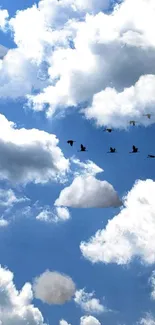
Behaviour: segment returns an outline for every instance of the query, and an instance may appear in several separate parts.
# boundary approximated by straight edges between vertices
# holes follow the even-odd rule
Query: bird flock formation
[[[138,148],[134,145],[132,147],[132,151],[128,153],[137,153],[139,152]],[[81,149],[77,151],[79,152],[84,152],[89,150],[86,150],[86,148],[82,143],[80,147]],[[110,151],[106,152],[109,153],[117,153],[116,148],[110,147]],[[74,142],[77,142],[74,140],[68,140],[67,143],[71,146],[73,146]],[[111,128],[107,128],[102,131],[106,131],[110,133],[114,130]],[[129,124],[134,126],[136,125],[136,121],[132,120],[128,122],[131,123]],[[147,114],[143,114],[143,116],[145,116],[149,119],[151,118],[151,114],[149,113]],[[148,154],[147,158],[155,158],[155,155],[149,154]]]

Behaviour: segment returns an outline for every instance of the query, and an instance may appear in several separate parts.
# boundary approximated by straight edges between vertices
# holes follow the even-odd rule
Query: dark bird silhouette
[[[114,148],[110,147],[110,151],[106,153],[116,153],[116,148]]]
[[[151,118],[151,114],[149,112],[148,114],[144,114],[142,115],[148,117],[149,120]]]
[[[132,152],[128,152],[131,153],[135,153],[139,152],[137,147],[133,145],[132,148]]]
[[[68,140],[67,143],[71,145],[72,147],[73,145],[73,143],[77,141],[72,140]]]
[[[85,145],[84,147],[82,143],[81,146],[81,150],[79,150],[80,152],[83,151],[87,151]]]
[[[129,124],[135,126],[136,122],[137,121],[132,120],[128,122],[131,123]]]
[[[155,155],[150,155],[150,154],[146,157],[149,158],[155,158]]]
[[[102,131],[106,131],[110,133],[113,131],[112,128],[107,128]]]

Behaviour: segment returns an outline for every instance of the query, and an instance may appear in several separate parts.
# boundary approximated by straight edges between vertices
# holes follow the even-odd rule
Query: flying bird
[[[110,133],[113,131],[112,128],[107,128],[102,131],[106,131]]]
[[[87,151],[85,145],[84,147],[82,143],[81,146],[81,150],[79,151]]]
[[[128,122],[131,123],[129,124],[135,126],[136,122],[137,121],[132,120]]]
[[[151,114],[149,112],[148,114],[144,114],[142,115],[148,117],[149,120],[151,118]]]
[[[149,158],[155,158],[155,155],[150,155],[150,154],[146,157]]]
[[[110,147],[110,151],[106,153],[116,153],[116,148],[114,148]]]
[[[137,147],[133,145],[132,148],[132,152],[128,152],[131,153],[135,153],[139,152]]]
[[[68,140],[67,143],[71,145],[69,146],[73,146],[73,143],[77,141],[72,140]]]

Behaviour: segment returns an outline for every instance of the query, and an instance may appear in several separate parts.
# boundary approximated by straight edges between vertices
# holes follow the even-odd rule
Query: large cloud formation
[[[13,282],[13,278],[14,276],[12,272],[0,266],[0,324],[11,325],[45,325],[43,317],[39,309],[34,307],[32,303],[33,298],[33,294],[32,289],[30,283],[26,283],[20,291],[17,290]]]
[[[35,279],[33,286],[34,291],[35,295],[36,298],[41,300],[45,303],[52,304],[63,304],[71,299],[74,294],[76,290],[76,287],[73,281],[69,276],[56,272],[51,272],[48,270]]]
[[[152,122],[145,119],[142,115],[145,111],[154,112],[154,105],[155,100],[154,91],[154,72],[155,45],[152,30],[155,25],[154,18],[155,9],[153,0],[125,0],[110,14],[106,14],[102,12],[97,7],[97,13],[87,14],[84,21],[71,21],[66,25],[61,33],[66,32],[66,42],[64,46],[60,45],[56,39],[55,49],[50,60],[50,65],[52,66],[49,70],[51,80],[58,80],[54,84],[50,85],[40,94],[29,97],[34,109],[41,106],[44,107],[44,103],[50,103],[48,115],[54,114],[56,108],[66,107],[71,105],[75,106],[79,103],[88,101],[91,105],[84,112],[87,118],[94,118],[98,125],[109,124],[116,127],[127,127],[129,118],[138,118],[139,122],[145,125]],[[69,36],[74,44],[74,48],[67,47],[66,43]],[[147,25],[143,17],[147,15],[149,23]],[[44,12],[48,2],[45,1],[43,6]],[[147,84],[147,92],[143,90],[145,89]],[[51,18],[51,25],[53,21]]]
[[[15,183],[19,182],[25,184],[29,182],[42,183],[48,182],[50,180],[61,180],[65,177],[66,173],[69,169],[69,160],[65,159],[61,150],[57,145],[59,141],[55,135],[36,129],[17,129],[14,123],[9,121],[2,115],[0,115],[0,157],[1,155],[0,164],[0,179],[8,180]]]
[[[138,180],[124,199],[124,207],[119,214],[112,219],[108,221],[106,228],[102,230],[98,230],[96,234],[87,242],[81,242],[80,247],[83,256],[94,263],[99,262],[107,263],[128,264],[134,257],[138,257],[141,261],[147,264],[151,264],[155,263],[155,202],[154,198],[155,186],[155,181],[148,179],[144,181]]]
[[[15,16],[8,21],[7,28],[13,32],[17,48],[9,51],[0,67],[0,90],[1,97],[14,97],[27,96],[29,105],[36,110],[47,109],[47,117],[53,115],[57,109],[63,109],[69,106],[76,106],[80,103],[87,102],[88,106],[83,111],[87,119],[94,119],[99,126],[108,125],[120,128],[127,128],[129,119],[134,118],[145,126],[155,122],[155,118],[148,120],[142,113],[154,113],[155,95],[155,44],[153,31],[155,26],[155,11],[154,0],[125,0],[121,3],[116,5],[114,11],[106,14],[102,11],[110,5],[110,0],[101,1],[63,0],[40,0],[38,4],[22,11],[18,11]],[[48,80],[40,81],[38,77],[38,71],[45,61],[48,68],[47,76]],[[32,94],[32,88],[39,90],[38,94]],[[146,23],[144,16],[148,18]],[[32,28],[35,23],[36,29]]]
[[[57,206],[64,206],[78,208],[100,208],[113,207],[117,207],[121,205],[121,202],[117,194],[112,185],[105,181],[101,181],[95,178],[94,176],[90,175],[87,175],[83,176],[76,176],[71,185],[63,189],[60,194],[58,199],[53,203]]]

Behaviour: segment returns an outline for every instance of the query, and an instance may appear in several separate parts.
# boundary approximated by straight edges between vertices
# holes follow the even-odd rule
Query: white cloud
[[[0,61],[0,99],[6,99],[10,98],[13,100],[25,96],[30,93],[31,93],[32,89],[36,90],[42,89],[43,87],[48,85],[48,81],[42,81],[38,78],[39,64],[35,60],[31,60],[26,57],[22,52],[21,48],[16,48],[14,49],[9,49],[9,50],[3,59],[3,61]]]
[[[0,115],[0,153],[1,157],[0,164],[0,180],[6,179],[12,182],[16,183],[20,182],[25,184],[29,182],[42,183],[47,182],[51,180],[63,180],[66,174],[69,169],[69,160],[65,159],[61,150],[57,145],[59,141],[55,135],[36,129],[17,129],[14,123],[9,121],[2,115]]]
[[[80,318],[80,325],[101,325],[101,324],[98,319],[92,316],[84,316]]]
[[[85,175],[87,176],[77,176],[73,181],[71,185],[63,189],[60,193],[59,198],[55,201],[54,205],[57,206],[62,206],[78,208],[90,208],[94,207],[99,208],[113,207],[117,207],[121,205],[121,203],[117,194],[112,185],[105,181],[101,181],[96,179],[94,176],[90,175]]]
[[[78,159],[74,157],[73,156],[70,160],[70,161],[73,165],[74,168],[74,165],[78,167],[77,168],[74,172],[74,176],[89,175],[95,176],[99,173],[103,172],[103,169],[96,165],[93,161],[89,160],[85,161],[87,162],[82,162]]]
[[[81,290],[76,291],[74,300],[76,304],[78,304],[84,311],[89,313],[92,314],[94,313],[99,314],[106,311],[107,309],[100,303],[99,299],[95,298],[94,297],[94,292],[90,293],[85,292],[85,290],[83,289],[79,289]]]
[[[4,268],[0,267],[0,324],[11,325],[45,325],[43,317],[39,309],[34,307],[32,303],[33,295],[31,285],[30,283],[26,283],[20,291],[17,290],[13,281],[14,276],[12,272]]]
[[[56,207],[54,210],[48,207],[47,209],[43,209],[36,217],[36,219],[42,221],[50,223],[64,221],[68,220],[70,218],[70,214],[68,209],[65,207]]]
[[[98,262],[109,263],[126,264],[130,262],[134,257],[138,257],[143,263],[150,264],[155,263],[155,201],[154,199],[155,183],[151,178],[144,181],[138,180],[124,199],[124,208],[121,209],[120,213],[111,220],[108,221],[106,228],[102,230],[98,230],[96,234],[87,242],[81,242],[80,247],[83,256],[94,263]]]
[[[1,10],[0,8],[0,29],[4,30],[5,32],[5,28],[7,21],[7,20],[9,16],[8,11],[6,10]]]
[[[155,325],[155,320],[151,314],[149,312],[144,319],[143,317],[138,323],[138,324],[143,325]]]
[[[4,227],[8,226],[9,223],[8,220],[7,220],[2,217],[0,219],[0,227]]]
[[[101,324],[98,320],[98,319],[92,316],[84,316],[80,318],[80,325],[101,325]],[[59,323],[59,325],[72,325],[70,324],[66,321],[62,319]],[[148,324],[149,325],[154,325],[152,324]],[[144,325],[148,325],[146,324],[144,324]]]
[[[8,52],[8,48],[7,48],[0,44],[0,60],[2,60],[7,53]]]
[[[70,324],[66,321],[62,319],[61,321],[60,319],[59,325],[72,325]]]
[[[56,207],[56,211],[58,220],[61,219],[59,220],[64,220],[64,221],[69,219],[70,217],[70,213],[68,209],[66,208],[68,207]]]
[[[155,11],[154,0],[124,0],[121,5],[117,7],[112,14],[105,14],[101,11],[96,15],[87,14],[84,21],[78,21],[72,20],[68,26],[64,25],[64,31],[67,27],[71,32],[71,38],[74,42],[75,50],[65,46],[59,47],[57,45],[50,59],[50,63],[51,67],[49,71],[52,85],[50,85],[41,93],[35,96],[29,97],[30,102],[35,110],[38,107],[43,108],[44,103],[50,103],[48,116],[54,114],[56,109],[74,105],[74,106],[83,101],[93,101],[93,108],[85,109],[86,116],[97,119],[99,125],[109,123],[118,127],[126,127],[128,119],[132,116],[138,116],[140,122],[145,125],[152,123],[152,120],[146,122],[147,119],[138,115],[143,111],[152,110],[152,90],[154,87],[154,64],[155,44],[153,32],[153,26],[155,27],[154,15]],[[144,99],[143,85],[147,83],[148,95]],[[137,87],[143,96],[143,100],[138,101]],[[142,18],[147,15],[149,24]],[[54,84],[52,81],[56,78],[58,79]],[[111,95],[114,97],[111,102]],[[105,98],[105,105],[102,99]],[[141,75],[145,78],[140,79]],[[139,107],[142,103],[142,109]],[[118,110],[119,106],[123,107]],[[64,2],[61,1],[63,7]],[[134,88],[130,88],[133,84]],[[135,83],[139,80],[138,84]]]
[[[152,299],[155,300],[155,271],[153,271],[150,278],[149,279],[149,284],[150,284],[152,289],[151,296]]]
[[[63,304],[71,299],[75,292],[76,288],[74,283],[72,279],[68,276],[67,275],[56,272],[51,272],[48,270],[35,279],[33,287],[35,296],[38,299],[42,300],[42,302],[50,304]]]
[[[147,112],[149,106],[149,113],[154,114],[155,98],[155,75],[145,75],[140,78],[135,85],[124,89],[123,92],[118,92],[113,88],[107,88],[103,91],[94,95],[92,105],[85,110],[86,117],[89,119],[93,118],[98,126],[109,125],[113,127],[120,128],[129,127],[129,119],[135,119],[137,122],[147,126],[155,121],[155,117],[153,116],[150,121],[142,116]]]
[[[6,207],[10,208],[13,205],[18,203],[23,202],[28,200],[28,198],[24,197],[16,197],[15,192],[11,189],[5,190],[7,189],[0,189],[0,206],[2,207]]]
[[[14,34],[14,38],[17,48],[10,50],[0,64],[0,97],[10,97],[14,99],[23,96],[27,97],[29,106],[36,110],[46,110],[48,118],[59,109],[63,110],[68,106],[75,106],[84,101],[89,102],[88,107],[83,111],[86,117],[95,119],[97,124],[101,126],[108,124],[115,127],[126,128],[131,117],[146,126],[155,122],[155,117],[149,120],[141,114],[148,112],[154,112],[155,64],[154,60],[155,54],[155,44],[153,31],[155,26],[155,9],[154,0],[125,0],[111,13],[106,14],[100,11],[109,6],[110,1],[80,0],[41,0],[38,4],[22,11],[18,11],[15,17],[10,19],[8,26]],[[38,76],[40,69],[44,75],[41,67],[45,60],[49,67],[48,72],[49,80],[41,80]],[[0,21],[3,26],[7,16],[6,11],[1,11]],[[38,90],[36,96],[32,92],[32,88]],[[70,40],[74,44],[74,48],[70,48]],[[148,16],[147,23],[142,17]]]

